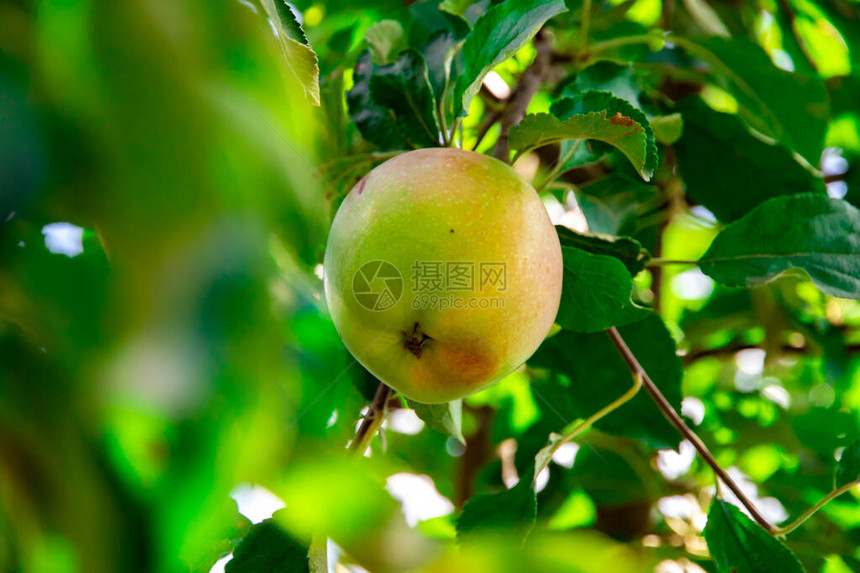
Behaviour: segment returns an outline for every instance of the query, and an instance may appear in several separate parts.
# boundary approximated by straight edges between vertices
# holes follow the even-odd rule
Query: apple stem
[[[648,375],[619,333],[615,326],[606,331],[633,374],[641,375],[643,386],[666,418],[690,442],[720,480],[734,493],[756,522],[771,534],[778,534],[777,530],[760,514],[755,506],[725,470],[722,469],[704,443],[693,430],[689,428]]]
[[[367,413],[362,420],[350,445],[349,449],[354,452],[359,456],[363,456],[367,449],[371,440],[381,425],[387,413],[387,404],[389,399],[393,392],[392,389],[385,384],[380,382]]]

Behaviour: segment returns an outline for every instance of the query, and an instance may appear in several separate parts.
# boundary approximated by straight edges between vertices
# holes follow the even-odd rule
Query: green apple
[[[562,285],[562,257],[558,236],[536,191],[509,166],[488,156],[458,149],[433,148],[403,153],[375,168],[353,188],[342,203],[333,222],[325,256],[325,293],[333,321],[344,343],[359,362],[382,381],[409,398],[423,403],[439,403],[460,398],[482,389],[516,369],[532,355],[550,330],[558,311]]]

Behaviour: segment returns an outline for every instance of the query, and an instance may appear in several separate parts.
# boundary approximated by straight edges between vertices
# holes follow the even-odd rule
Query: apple
[[[562,285],[562,254],[557,234],[536,191],[509,166],[493,158],[473,152],[446,148],[429,148],[402,153],[375,168],[348,193],[333,220],[324,260],[325,293],[332,319],[343,342],[359,362],[383,382],[412,400],[425,403],[440,403],[464,397],[482,389],[515,370],[533,354],[551,328],[559,308]]]

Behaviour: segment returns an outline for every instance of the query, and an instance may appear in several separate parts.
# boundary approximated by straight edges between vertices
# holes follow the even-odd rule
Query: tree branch
[[[350,450],[356,452],[359,456],[364,454],[371,440],[381,425],[386,415],[386,405],[392,393],[391,388],[381,382],[365,417],[363,418],[349,447]]]
[[[732,355],[740,351],[750,349],[760,349],[762,345],[754,344],[736,344],[725,346],[695,351],[681,357],[684,364],[688,365],[698,360],[709,357],[716,357],[728,355]],[[807,354],[816,349],[805,346],[793,346],[785,344],[779,347],[779,351],[784,354],[800,355]],[[860,344],[845,344],[845,350],[848,355],[860,353]]]
[[[534,45],[536,52],[535,59],[523,74],[516,89],[511,96],[501,118],[500,124],[501,128],[500,134],[494,149],[493,156],[507,163],[510,159],[509,132],[511,127],[517,123],[525,116],[526,110],[533,97],[540,88],[550,68],[551,54],[551,43],[549,37],[542,31],[535,36]]]
[[[690,429],[650,378],[627,345],[616,328],[612,327],[608,331],[608,335],[633,373],[641,375],[643,386],[666,418],[682,434],[684,438],[691,442],[699,454],[723,483],[733,492],[748,511],[755,521],[771,534],[776,532],[775,528],[760,514],[755,506],[746,496],[730,476],[719,465],[706,446],[694,431]]]

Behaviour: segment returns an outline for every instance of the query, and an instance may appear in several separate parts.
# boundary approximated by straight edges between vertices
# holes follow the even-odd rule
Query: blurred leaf
[[[650,555],[612,539],[596,531],[583,530],[551,533],[537,529],[522,544],[503,532],[489,532],[471,537],[468,543],[453,551],[447,552],[422,571],[426,573],[547,573],[642,573],[652,573],[656,564]]]
[[[288,511],[288,509],[280,509],[272,517],[253,526],[234,550],[233,558],[227,563],[225,569],[225,573],[310,573],[308,557],[308,547],[298,542],[277,524],[278,515]]]
[[[638,241],[629,237],[620,237],[609,235],[579,233],[563,226],[555,225],[562,246],[575,247],[593,254],[611,256],[617,258],[625,265],[631,276],[634,276],[644,269],[646,263],[650,258],[650,254],[644,249]]]
[[[640,320],[649,315],[650,311],[631,302],[632,278],[621,261],[611,256],[592,254],[575,247],[562,246],[564,270],[562,299],[556,322],[571,332],[594,332]]]
[[[684,135],[675,145],[679,168],[689,196],[709,209],[721,220],[730,221],[745,215],[752,208],[771,197],[799,193],[824,192],[822,181],[815,177],[795,160],[787,149],[766,143],[752,136],[736,116],[714,111],[698,98],[687,98],[677,106],[685,121]]]
[[[459,543],[469,542],[472,538],[503,531],[507,537],[518,543],[528,535],[535,523],[537,504],[533,478],[534,466],[531,470],[525,473],[514,487],[500,493],[478,495],[467,501],[456,521],[457,534]]]
[[[653,133],[644,114],[625,101],[615,97],[607,92],[590,91],[575,97],[564,98],[555,102],[551,109],[552,115],[545,113],[528,115],[511,130],[510,139],[511,148],[518,150],[518,155],[556,141],[568,139],[595,139],[609,144],[619,149],[628,159],[643,178],[649,181],[658,162],[657,151]]]
[[[463,444],[466,443],[462,433],[462,400],[457,400],[441,404],[426,404],[420,403],[407,399],[407,403],[415,412],[418,417],[422,420],[432,429],[443,434],[453,437]]]
[[[834,480],[834,490],[853,482],[860,480],[860,440],[857,440],[843,450],[835,471]]]
[[[374,101],[371,95],[370,86],[370,80],[374,70],[369,49],[358,58],[355,66],[353,75],[354,83],[352,88],[345,94],[350,115],[364,138],[384,150],[407,148],[406,142],[400,133],[396,123],[389,110]]]
[[[391,63],[399,52],[406,46],[403,27],[400,23],[395,20],[382,20],[372,25],[365,33],[365,39],[370,45],[372,60],[375,65],[382,65]]]
[[[725,37],[729,37],[730,34],[724,23],[720,20],[719,16],[710,6],[706,0],[684,0],[683,3],[685,8],[696,23],[706,34]]]
[[[355,558],[373,554],[376,550],[372,542],[390,531],[390,527],[399,524],[406,527],[395,501],[383,487],[384,483],[376,473],[371,460],[350,458],[342,445],[338,450],[325,452],[313,451],[305,459],[291,463],[277,492],[286,504],[286,511],[278,513],[277,522],[293,534],[305,539],[324,532]],[[411,541],[408,534],[404,534],[406,541]]]
[[[563,330],[545,341],[529,361],[528,365],[550,369],[557,376],[536,380],[533,384],[534,393],[541,398],[539,402],[543,410],[548,402],[554,411],[568,422],[585,418],[596,412],[629,390],[633,383],[630,371],[605,333],[576,333]],[[620,327],[619,331],[648,374],[675,408],[680,409],[681,395],[682,366],[675,352],[675,343],[662,321],[657,315],[652,314],[646,318]],[[677,432],[665,419],[648,396],[642,392],[629,402],[595,424],[596,428],[611,434],[633,437],[657,447],[676,447],[679,440]]]
[[[699,261],[702,271],[717,281],[728,286],[752,286],[765,283],[792,269],[803,269],[820,289],[830,295],[855,299],[860,298],[860,212],[845,201],[812,194],[800,194],[768,200],[722,231]]]
[[[670,145],[677,142],[682,136],[684,127],[682,115],[678,113],[658,116],[652,118],[650,122],[655,134],[656,141],[663,144]]]
[[[370,94],[373,101],[392,110],[401,134],[409,143],[416,147],[431,147],[440,145],[439,130],[437,125],[436,102],[430,86],[426,62],[420,53],[412,49],[402,52],[394,63],[383,66],[375,67],[369,81]]]
[[[510,0],[493,6],[475,22],[473,28],[466,37],[462,49],[465,67],[454,88],[454,113],[455,117],[467,114],[470,102],[479,90],[484,77],[493,67],[514,55],[519,49],[534,36],[547,20],[567,10],[562,0]]]
[[[684,44],[694,55],[712,63],[715,73],[725,80],[725,86],[737,100],[739,105],[739,115],[752,127],[765,135],[773,138],[801,154],[811,165],[817,165],[820,158],[829,115],[828,95],[821,78],[793,73],[777,68],[765,51],[751,40],[740,37],[725,38],[713,37],[686,40]]]
[[[261,0],[263,6],[275,29],[286,59],[287,65],[298,80],[306,95],[316,105],[320,105],[319,70],[317,56],[309,45],[306,37],[292,10],[284,0]]]
[[[805,571],[795,555],[781,542],[751,520],[736,507],[719,499],[714,499],[709,514],[704,533],[711,555],[721,573],[767,573],[777,571],[781,573],[801,573]]]
[[[581,447],[578,451],[571,472],[576,486],[582,488],[597,506],[615,506],[648,500],[652,487],[643,482],[643,478],[627,458],[642,455],[637,450],[617,451],[612,448],[596,446],[589,444]]]

